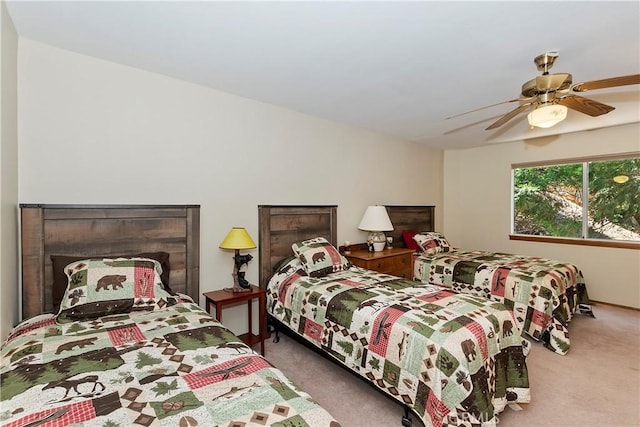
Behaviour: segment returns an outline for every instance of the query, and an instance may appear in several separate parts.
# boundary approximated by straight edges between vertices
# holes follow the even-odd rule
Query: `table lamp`
[[[234,266],[232,274],[233,280],[233,288],[224,288],[225,291],[232,292],[246,292],[251,290],[251,286],[244,277],[244,272],[240,273],[239,271],[242,265],[247,263],[253,258],[250,254],[240,255],[239,251],[242,249],[251,249],[256,248],[256,245],[246,230],[241,227],[233,227],[219,246],[222,249],[231,250],[235,250],[234,261]]]
[[[374,251],[381,251],[384,249],[386,242],[386,237],[383,231],[393,231],[393,226],[388,215],[386,208],[383,206],[378,205],[376,206],[368,206],[358,227],[360,230],[369,231],[368,241],[372,242],[374,247]]]

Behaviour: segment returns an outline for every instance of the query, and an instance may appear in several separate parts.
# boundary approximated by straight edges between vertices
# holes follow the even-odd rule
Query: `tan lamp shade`
[[[358,227],[360,230],[369,231],[368,241],[372,242],[375,251],[382,251],[386,244],[386,237],[383,231],[391,231],[394,229],[385,206],[376,205],[378,206],[368,206],[364,214]]]
[[[245,228],[239,227],[233,227],[227,235],[219,246],[222,249],[230,249],[234,250],[245,249],[251,249],[256,248],[256,245],[248,233]]]
[[[381,231],[392,231],[394,229],[387,212],[385,206],[368,206],[358,227],[360,230],[380,232]]]

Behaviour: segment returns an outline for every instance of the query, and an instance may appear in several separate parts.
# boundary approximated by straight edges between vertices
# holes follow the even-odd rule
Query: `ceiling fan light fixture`
[[[559,123],[565,119],[567,115],[567,107],[556,104],[551,104],[549,105],[543,105],[530,112],[527,117],[530,125],[533,126],[543,128],[549,128]]]

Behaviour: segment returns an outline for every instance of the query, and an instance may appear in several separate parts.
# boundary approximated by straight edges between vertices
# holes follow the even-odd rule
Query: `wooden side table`
[[[404,278],[409,280],[413,280],[412,258],[413,250],[405,248],[386,248],[378,252],[368,252],[365,248],[364,244],[351,245],[349,252],[344,252],[344,247],[341,247],[341,253],[354,265],[367,269]]]
[[[248,307],[248,332],[238,336],[243,342],[252,347],[260,342],[260,352],[263,357],[265,353],[266,319],[265,308],[266,310],[266,290],[251,284],[251,291],[234,293],[223,290],[214,291],[203,293],[206,301],[206,311],[211,314],[211,305],[215,303],[215,319],[222,323],[222,310],[225,305],[232,305],[247,301]],[[258,334],[253,334],[252,311],[252,301],[257,298],[259,301],[259,329]]]

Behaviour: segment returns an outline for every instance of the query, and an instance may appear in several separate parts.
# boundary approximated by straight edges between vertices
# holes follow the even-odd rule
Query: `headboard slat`
[[[45,269],[44,236],[44,214],[43,209],[35,208],[31,209],[21,209],[21,245],[22,267],[22,319],[41,313],[45,304],[46,297],[44,292],[49,291],[49,299],[51,299],[51,289],[44,286]],[[51,267],[49,262],[49,274],[51,274]]]
[[[92,219],[123,218],[127,219],[140,218],[185,218],[188,207],[142,207],[138,206],[126,207],[118,207],[114,205],[107,206],[93,205],[90,207],[75,207],[72,205],[40,205],[46,207],[45,214],[45,219],[60,219],[66,221],[78,219]]]

